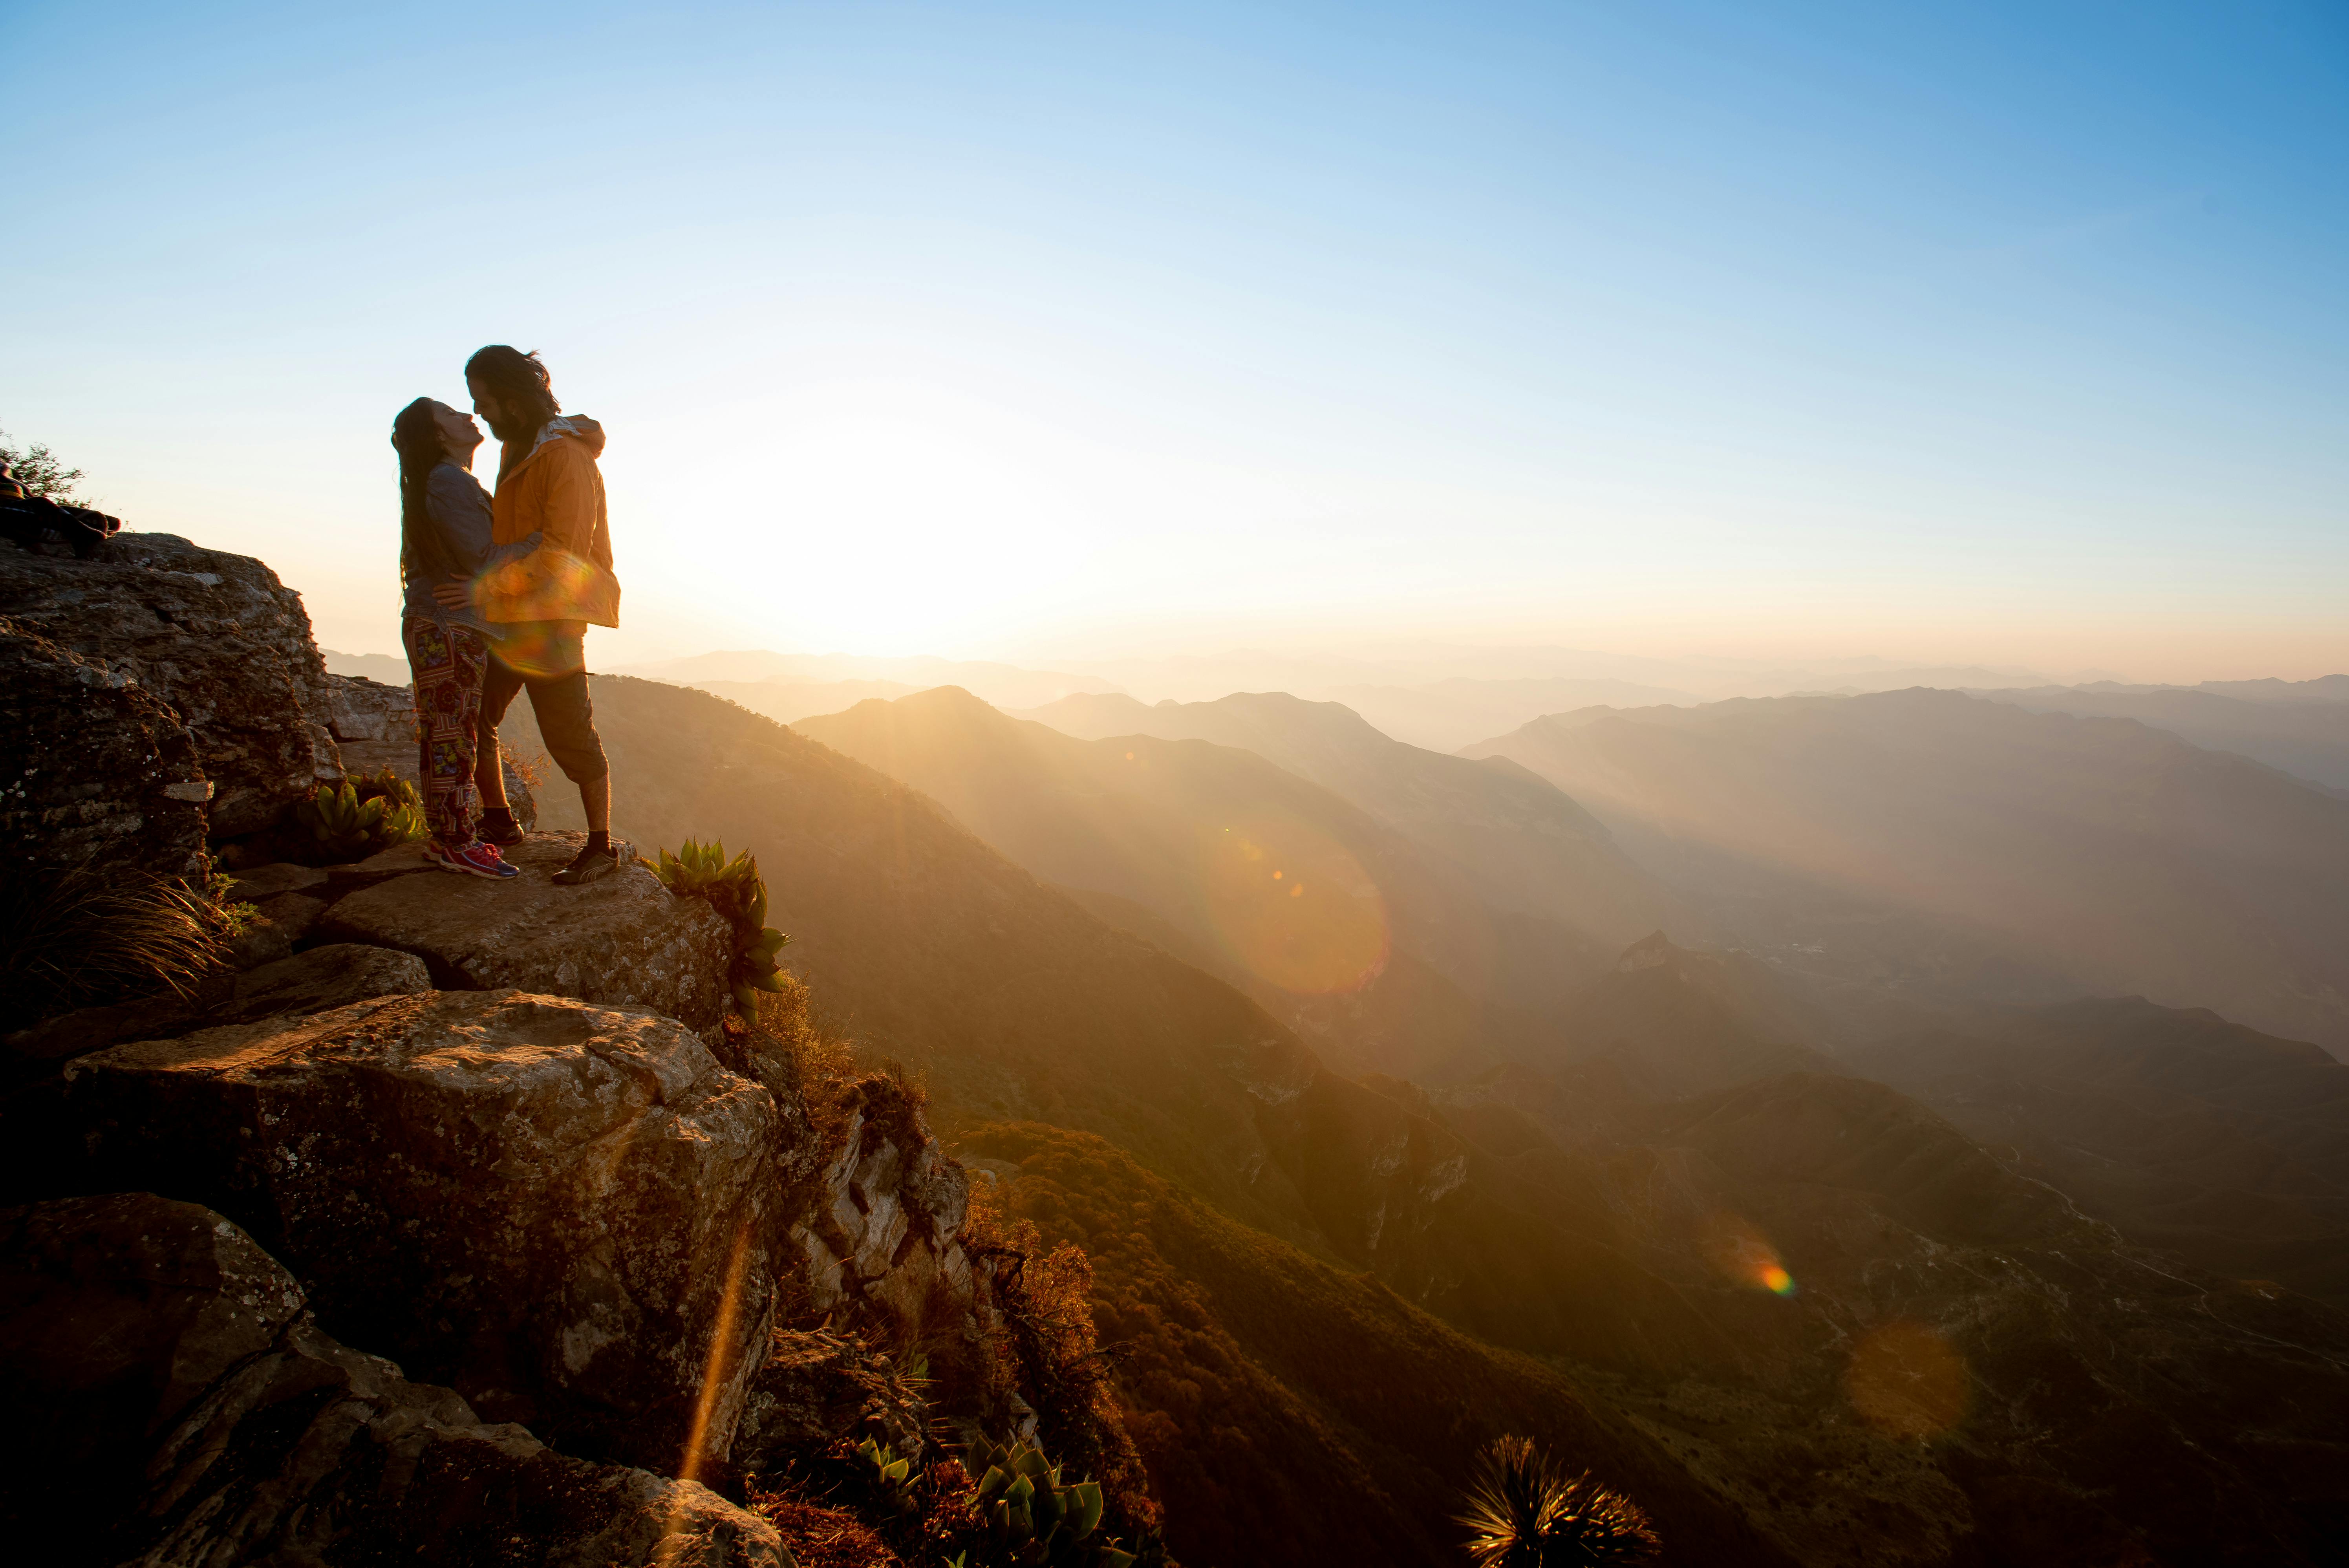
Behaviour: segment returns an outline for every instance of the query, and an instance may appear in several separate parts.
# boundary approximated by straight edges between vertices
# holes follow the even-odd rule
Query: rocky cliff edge
[[[0,723],[10,876],[22,887],[75,867],[199,880],[222,858],[238,867],[226,898],[253,907],[228,971],[180,989],[38,1019],[8,1019],[0,1133],[0,1401],[7,1533],[64,1563],[450,1562],[747,1564],[792,1562],[791,1533],[754,1509],[763,1483],[839,1467],[864,1438],[915,1456],[941,1435],[1032,1436],[999,1310],[963,1245],[968,1179],[927,1131],[917,1096],[885,1075],[813,1085],[796,1044],[739,1014],[728,999],[729,929],[705,901],[673,896],[642,863],[582,889],[551,885],[576,836],[534,836],[512,854],[523,876],[503,885],[436,874],[410,844],[347,866],[270,864],[255,850],[320,778],[340,774],[339,740],[384,742],[396,689],[338,691],[322,669],[300,601],[262,565],[162,535],[123,535],[88,562],[0,547]],[[828,1538],[878,1540],[840,1513]]]

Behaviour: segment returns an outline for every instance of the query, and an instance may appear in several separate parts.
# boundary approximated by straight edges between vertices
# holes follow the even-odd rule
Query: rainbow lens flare
[[[1698,1240],[1704,1256],[1722,1275],[1739,1285],[1762,1289],[1785,1299],[1797,1293],[1798,1285],[1774,1247],[1753,1224],[1741,1216],[1724,1211],[1711,1215],[1702,1225]]]

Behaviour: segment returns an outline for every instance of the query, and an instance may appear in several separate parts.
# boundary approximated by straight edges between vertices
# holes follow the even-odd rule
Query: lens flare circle
[[[1265,812],[1204,828],[1197,836],[1194,863],[1195,890],[1201,912],[1229,956],[1251,974],[1294,993],[1328,994],[1358,991],[1382,973],[1390,953],[1389,915],[1381,889],[1353,854],[1324,831],[1294,816]]]

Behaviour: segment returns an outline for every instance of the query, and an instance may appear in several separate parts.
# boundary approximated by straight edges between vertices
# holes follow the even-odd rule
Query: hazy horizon
[[[12,8],[7,148],[16,206],[41,236],[0,264],[17,300],[0,429],[54,448],[128,524],[262,557],[305,596],[322,644],[359,653],[398,649],[391,413],[419,393],[462,402],[461,360],[489,340],[543,350],[566,408],[602,418],[626,624],[590,641],[599,669],[759,647],[1091,665],[1249,649],[1327,659],[1384,641],[1597,649],[1627,659],[1879,659],[2180,683],[2349,670],[2349,318],[2342,299],[2349,28],[2337,8],[1771,6],[1192,7],[1112,16],[1076,7],[565,8],[561,26],[497,5],[379,18],[286,6],[91,8]]]

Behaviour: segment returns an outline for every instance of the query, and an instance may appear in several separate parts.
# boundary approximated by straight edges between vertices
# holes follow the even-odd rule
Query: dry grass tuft
[[[878,1535],[851,1513],[798,1501],[781,1493],[761,1492],[753,1482],[749,1493],[752,1511],[776,1526],[799,1568],[894,1568],[901,1562]]]
[[[230,913],[202,893],[181,883],[128,869],[79,867],[51,877],[14,876],[0,884],[0,1016],[26,1023],[70,1009],[165,993],[191,1000],[204,979],[224,967],[233,923]]]

